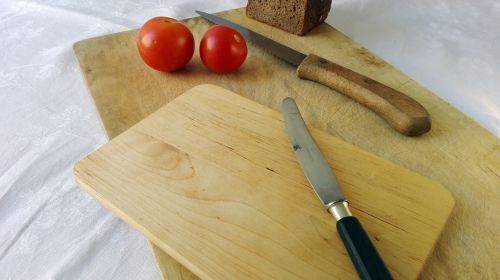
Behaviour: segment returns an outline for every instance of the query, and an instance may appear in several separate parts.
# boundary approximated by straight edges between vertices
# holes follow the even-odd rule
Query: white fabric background
[[[107,141],[85,86],[71,48],[73,43],[82,39],[138,27],[148,18],[159,15],[183,18],[194,16],[195,9],[211,12],[244,6],[247,2],[243,0],[226,1],[178,0],[142,1],[108,1],[100,0],[72,1],[68,0],[26,1],[0,0],[0,275],[0,279],[160,279],[147,244],[141,236],[103,208],[79,188],[72,179],[71,170],[75,162]],[[500,52],[500,4],[495,1],[437,0],[407,1],[385,0],[335,0],[328,22],[411,76],[496,134],[500,136],[500,60],[497,56]]]

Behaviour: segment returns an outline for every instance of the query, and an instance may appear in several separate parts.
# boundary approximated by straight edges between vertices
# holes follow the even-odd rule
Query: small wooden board
[[[202,279],[357,279],[357,275],[336,232],[334,219],[326,212],[309,185],[296,160],[288,141],[281,114],[217,86],[202,85],[188,91],[114,139],[76,165],[75,174],[77,182],[101,203],[143,234],[173,258]],[[377,157],[318,130],[312,128],[312,133],[335,172],[352,209],[353,214],[358,217],[396,279],[416,279],[440,235],[454,204],[453,198],[441,185],[406,169]]]

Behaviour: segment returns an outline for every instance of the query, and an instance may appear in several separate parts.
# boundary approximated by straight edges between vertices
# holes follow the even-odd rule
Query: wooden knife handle
[[[313,54],[309,54],[297,68],[297,76],[301,78],[318,82],[331,88],[349,97],[370,109],[376,113],[386,121],[389,125],[402,134],[409,136],[417,136],[429,131],[431,127],[431,122],[429,114],[423,106],[410,97],[398,91],[360,74],[325,59]]]
[[[349,216],[338,220],[336,226],[339,234],[359,275],[360,279],[365,280],[391,280],[393,279],[391,275],[377,251],[357,219],[353,216]]]

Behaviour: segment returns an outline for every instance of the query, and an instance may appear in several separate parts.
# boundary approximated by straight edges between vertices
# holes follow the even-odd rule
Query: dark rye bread
[[[316,26],[322,23],[327,17],[331,7],[331,0],[249,0],[247,4],[246,11],[247,16],[251,18],[276,27],[291,33],[299,35],[302,35],[306,33]]]

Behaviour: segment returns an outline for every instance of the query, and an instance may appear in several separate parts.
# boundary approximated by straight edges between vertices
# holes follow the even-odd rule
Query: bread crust
[[[331,0],[248,0],[246,8],[246,13],[248,17],[297,35],[304,35],[312,29],[323,22],[326,19],[331,8]]]

